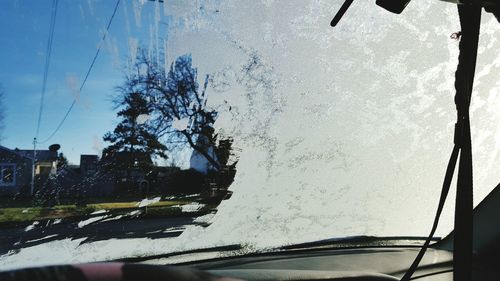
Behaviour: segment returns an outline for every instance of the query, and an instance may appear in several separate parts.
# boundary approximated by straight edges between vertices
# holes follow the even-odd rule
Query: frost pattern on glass
[[[193,248],[201,237],[211,237],[213,245],[245,242],[261,247],[356,235],[394,235],[425,236],[429,231],[435,210],[447,160],[452,147],[453,125],[455,121],[453,84],[459,44],[448,36],[459,29],[455,6],[442,3],[413,3],[402,16],[392,15],[368,3],[356,2],[338,28],[330,29],[327,25],[337,6],[328,1],[311,1],[304,5],[294,1],[283,2],[263,1],[261,5],[254,3],[229,3],[220,7],[225,17],[211,21],[207,31],[191,22],[193,15],[187,14],[177,20],[186,22],[183,36],[202,36],[207,32],[222,39],[212,39],[203,47],[211,49],[215,46],[226,51],[216,61],[232,60],[219,67],[211,65],[214,73],[212,85],[217,95],[233,107],[216,124],[221,131],[235,137],[235,144],[241,150],[233,197],[223,203],[207,229],[184,233],[180,238]],[[494,18],[486,16],[483,28],[478,76],[473,104],[473,123],[475,163],[476,204],[497,184],[499,174],[490,167],[498,164],[498,126],[494,125],[500,116],[495,110],[499,104],[494,98],[498,84],[494,71],[488,72],[499,61],[495,51]],[[438,235],[445,235],[452,227],[453,199],[449,199]],[[193,57],[201,59],[205,49],[193,51]],[[482,73],[489,76],[490,82],[483,82]]]

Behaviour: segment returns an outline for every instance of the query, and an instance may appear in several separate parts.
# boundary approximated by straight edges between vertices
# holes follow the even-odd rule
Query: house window
[[[0,164],[0,186],[11,186],[15,185],[15,172],[16,168],[15,164]]]

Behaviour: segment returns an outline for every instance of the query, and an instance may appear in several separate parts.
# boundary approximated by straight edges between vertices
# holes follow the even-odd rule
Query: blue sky
[[[1,144],[10,148],[32,148],[32,143],[35,133],[41,94],[46,48],[48,37],[52,0],[27,0],[25,1],[0,1],[0,36],[3,42],[0,54],[0,79],[4,92],[3,104],[5,115],[3,137]],[[122,83],[125,72],[125,63],[129,56],[129,41],[131,37],[145,47],[150,39],[150,29],[156,3],[146,2],[138,9],[134,2],[122,0],[98,59],[80,96],[76,105],[60,130],[49,142],[39,145],[40,149],[44,149],[53,143],[60,143],[62,152],[74,163],[78,164],[80,154],[95,154],[103,147],[102,138],[105,132],[112,130],[117,122],[111,103],[112,95],[116,94],[115,87]],[[100,42],[102,34],[113,11],[116,1],[79,1],[59,0],[52,51],[39,139],[46,139],[58,124],[74,98]],[[162,32],[167,32],[164,27]]]

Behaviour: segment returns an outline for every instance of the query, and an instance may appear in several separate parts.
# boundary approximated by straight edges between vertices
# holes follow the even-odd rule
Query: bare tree
[[[177,58],[171,65],[167,72],[162,63],[158,63],[156,59],[148,57],[146,51],[139,51],[133,67],[133,71],[127,78],[123,87],[129,91],[141,93],[148,97],[150,103],[154,109],[150,116],[151,123],[154,128],[154,134],[161,138],[171,149],[186,144],[205,157],[215,169],[220,170],[220,165],[214,155],[210,153],[209,148],[214,145],[213,125],[217,117],[217,112],[207,107],[206,90],[208,85],[209,75],[205,76],[203,86],[199,87],[197,69],[193,67],[191,55],[183,55]]]

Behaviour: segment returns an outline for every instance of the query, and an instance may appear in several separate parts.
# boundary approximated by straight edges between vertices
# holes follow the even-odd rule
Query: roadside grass
[[[161,201],[151,204],[146,207],[138,208],[139,201],[125,202],[115,202],[88,204],[86,207],[77,207],[74,205],[58,205],[50,208],[34,207],[22,207],[0,208],[0,224],[5,223],[21,223],[30,222],[38,220],[80,218],[85,216],[89,216],[96,211],[104,210],[114,215],[122,215],[128,213],[133,210],[144,209],[146,214],[150,214],[155,217],[179,215],[183,211],[177,206],[190,203],[193,201],[170,200],[172,201]]]
[[[40,216],[41,210],[41,208],[2,208],[4,209],[0,209],[0,222],[8,222],[13,221],[11,222],[30,221],[35,220],[36,218]]]

